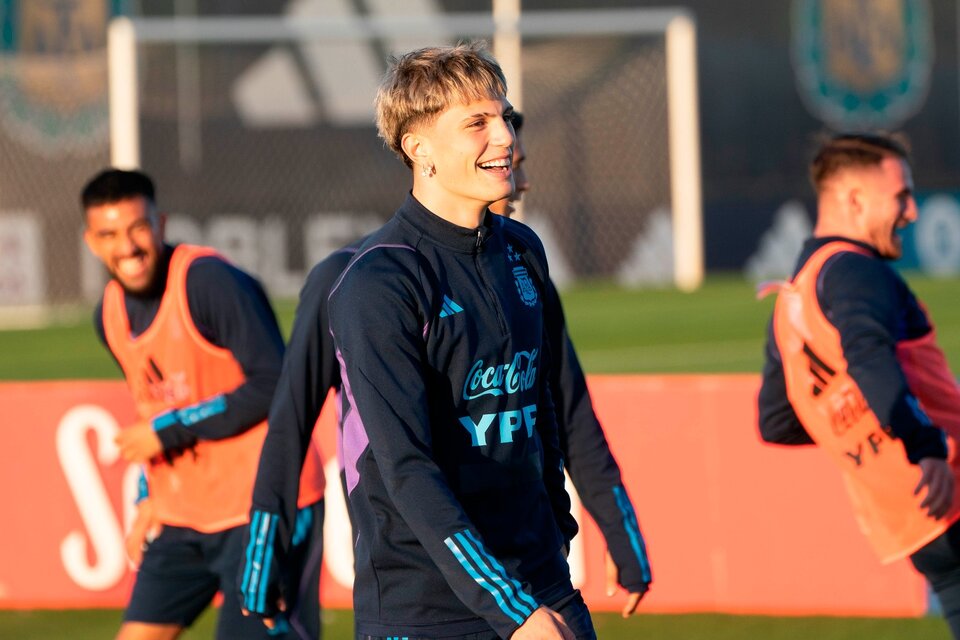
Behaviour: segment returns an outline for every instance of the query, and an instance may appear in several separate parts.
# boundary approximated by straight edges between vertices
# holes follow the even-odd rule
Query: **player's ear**
[[[401,147],[403,151],[415,167],[432,167],[434,163],[430,159],[430,144],[428,139],[420,133],[408,132],[401,137]]]

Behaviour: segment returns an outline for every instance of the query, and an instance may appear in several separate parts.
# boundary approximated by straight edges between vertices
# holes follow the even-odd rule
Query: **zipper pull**
[[[477,230],[477,236],[476,247],[475,247],[478,251],[481,247],[482,241],[481,229],[479,227]]]

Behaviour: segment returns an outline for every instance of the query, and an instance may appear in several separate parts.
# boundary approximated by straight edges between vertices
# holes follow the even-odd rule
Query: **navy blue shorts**
[[[302,566],[302,573],[291,575],[285,590],[290,600],[285,617],[274,630],[268,630],[257,616],[244,616],[240,609],[237,580],[247,524],[216,533],[201,533],[189,528],[165,526],[158,537],[146,547],[123,621],[189,627],[210,604],[219,591],[224,595],[218,618],[216,636],[218,640],[256,639],[261,640],[283,639],[292,640],[320,638],[319,580],[322,552],[323,500],[307,508],[312,512],[311,532],[302,542],[291,550],[291,566]]]

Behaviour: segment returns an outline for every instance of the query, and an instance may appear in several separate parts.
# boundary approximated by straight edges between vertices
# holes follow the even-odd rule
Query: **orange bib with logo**
[[[852,243],[831,242],[814,253],[793,280],[780,289],[773,316],[774,335],[782,360],[788,397],[801,423],[818,446],[828,454],[840,468],[862,531],[884,563],[908,556],[938,536],[960,516],[960,490],[947,517],[937,520],[930,518],[919,506],[924,495],[913,495],[921,476],[920,468],[908,461],[902,442],[885,425],[881,425],[849,373],[837,330],[824,315],[816,296],[816,282],[826,260],[840,252],[868,253]],[[912,392],[934,423],[947,432],[951,463],[957,476],[959,470],[954,438],[960,434],[960,393],[931,332],[921,339],[897,343],[896,354]]]
[[[194,405],[234,390],[246,380],[241,368],[230,351],[212,344],[201,335],[193,322],[187,301],[186,278],[189,267],[196,258],[219,255],[211,249],[180,244],[171,257],[166,288],[156,316],[148,329],[137,338],[131,336],[122,287],[114,280],[107,284],[103,301],[103,322],[107,342],[122,368],[141,418],[149,420],[164,412]],[[169,460],[159,455],[146,468],[150,496],[158,518],[164,524],[188,527],[204,532],[214,532],[241,525],[248,521],[253,487],[267,426],[265,420],[239,435],[221,440],[201,440],[190,450],[179,452]],[[324,484],[321,461],[315,447],[311,447],[304,465],[300,491],[301,506],[316,501],[323,495]]]

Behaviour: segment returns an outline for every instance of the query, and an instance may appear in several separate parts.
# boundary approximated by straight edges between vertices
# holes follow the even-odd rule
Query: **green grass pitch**
[[[584,284],[563,293],[569,329],[586,371],[596,373],[679,373],[758,372],[762,363],[762,344],[773,300],[755,301],[752,285],[737,277],[711,277],[698,292],[686,294],[669,289],[623,290],[605,283]],[[787,618],[704,614],[660,615],[644,614],[626,621],[615,614],[594,615],[600,640],[628,640],[651,638],[686,640],[797,640],[813,638],[820,640],[946,640],[950,635],[941,619]],[[0,331],[0,380],[29,380],[82,378],[119,379],[118,367],[97,342],[86,310],[74,320],[39,330]],[[121,617],[117,610],[84,610],[80,611],[0,611],[0,638],[31,640],[96,639],[113,637]],[[909,283],[926,304],[938,328],[939,341],[955,368],[960,362],[960,299],[957,280],[939,280],[908,275]],[[352,615],[347,611],[326,611],[324,631],[326,640],[345,640],[351,637]],[[208,613],[183,637],[190,640],[213,637],[213,615]],[[295,304],[289,300],[275,305],[285,333],[289,333]]]

